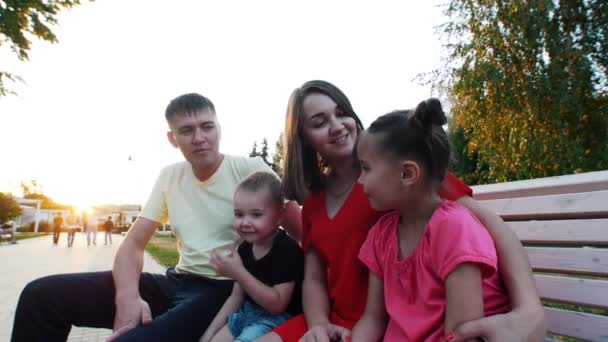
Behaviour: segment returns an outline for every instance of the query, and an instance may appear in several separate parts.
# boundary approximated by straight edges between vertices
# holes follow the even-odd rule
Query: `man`
[[[108,216],[106,220],[103,225],[104,232],[104,245],[107,245],[109,239],[110,246],[112,243],[112,237],[111,235],[114,228],[114,224],[112,220],[112,216]]]
[[[63,217],[58,213],[55,217],[53,223],[53,244],[57,246],[60,236],[61,230],[63,226]]]
[[[199,94],[187,94],[176,98],[168,105],[165,114],[170,129],[167,136],[173,146],[180,149],[187,161],[168,166],[162,170],[143,210],[129,231],[117,253],[112,272],[101,272],[51,276],[32,281],[23,291],[16,311],[12,341],[63,341],[67,338],[71,325],[114,328],[114,333],[109,340],[125,341],[197,341],[230,294],[233,282],[220,276],[209,266],[210,254],[215,249],[228,252],[238,237],[232,228],[233,211],[232,196],[239,181],[254,171],[271,170],[261,159],[230,156],[219,152],[221,131],[212,102]],[[144,247],[167,216],[178,240],[179,261],[177,267],[168,269],[165,276],[142,273]],[[300,239],[300,212],[296,203],[288,203],[283,225],[296,239]]]

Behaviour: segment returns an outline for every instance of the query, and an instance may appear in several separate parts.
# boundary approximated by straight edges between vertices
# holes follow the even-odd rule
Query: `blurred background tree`
[[[5,193],[0,192],[0,225],[19,216],[22,214],[22,210],[18,203],[11,194]]]
[[[520,1],[480,0],[450,0],[444,10],[450,21],[439,28],[447,42],[444,47],[448,53],[444,67],[425,76],[434,86],[449,97],[452,117],[449,132],[454,149],[456,174],[475,184],[534,178],[604,169],[608,167],[608,2],[601,0],[556,1],[550,0]]]
[[[71,8],[80,4],[79,0],[6,0],[0,2],[0,47],[7,43],[10,50],[14,52],[21,61],[27,61],[29,58],[28,53],[31,46],[31,38],[37,38],[49,42],[56,43],[57,39],[50,26],[57,24],[57,17],[61,9]],[[7,87],[7,82],[23,81],[18,76],[4,70],[0,70],[0,97],[15,93]]]
[[[267,138],[265,136],[262,140],[260,149],[258,152],[258,145],[256,140],[253,145],[252,150],[248,156],[253,157],[259,156],[269,166],[282,178],[282,135],[281,133],[275,145],[275,152],[271,157],[269,150]]]

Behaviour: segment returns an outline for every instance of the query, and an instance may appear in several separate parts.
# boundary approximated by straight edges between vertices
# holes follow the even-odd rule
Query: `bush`
[[[52,225],[51,225],[47,222],[39,222],[39,232],[52,232]],[[29,232],[34,232],[35,226],[35,222],[32,222],[27,229],[28,230],[22,230],[20,231]]]

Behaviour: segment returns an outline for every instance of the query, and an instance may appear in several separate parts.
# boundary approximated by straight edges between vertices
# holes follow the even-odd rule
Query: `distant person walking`
[[[108,216],[106,220],[103,225],[104,233],[104,245],[107,245],[109,239],[109,244],[111,245],[112,244],[112,240],[111,233],[115,226],[112,220],[112,216]]]
[[[79,224],[80,218],[74,215],[69,215],[67,219],[67,223],[66,227],[67,231],[67,239],[68,247],[72,247],[75,235],[76,232],[79,226]]]
[[[96,240],[98,228],[98,219],[96,215],[91,214],[87,214],[85,219],[86,225],[87,246],[91,246],[91,241],[95,246],[96,244]]]
[[[58,242],[63,224],[63,218],[61,214],[57,214],[54,219],[53,224],[53,244],[57,246]]]

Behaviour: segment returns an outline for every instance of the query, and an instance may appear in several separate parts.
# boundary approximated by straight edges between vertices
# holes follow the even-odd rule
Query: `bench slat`
[[[604,309],[608,308],[608,281],[591,279],[575,278],[546,275],[535,274],[536,284],[540,294],[541,298],[552,301],[556,301],[564,303],[590,306]]]
[[[525,247],[531,263],[533,270],[561,273],[580,274],[602,276],[608,275],[608,249],[594,248],[560,248],[538,247]]]
[[[608,170],[606,171],[598,171],[579,174],[567,175],[525,180],[473,186],[474,197],[478,200],[484,200],[491,199],[535,196],[593,191],[608,190]]]
[[[519,198],[499,199],[482,201],[481,203],[494,211],[506,220],[564,219],[591,218],[608,218],[608,191],[597,191],[590,192],[542,196]]]
[[[534,244],[567,245],[608,246],[608,219],[595,219],[593,220],[573,220],[551,221],[522,221],[508,222],[509,227],[513,229],[516,234],[523,243]]]
[[[575,312],[552,308],[545,308],[545,312],[549,323],[548,330],[555,334],[581,338],[593,341],[608,341],[608,317],[592,314]]]

